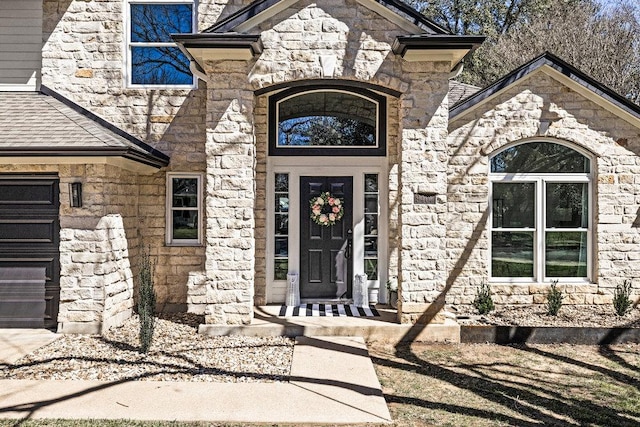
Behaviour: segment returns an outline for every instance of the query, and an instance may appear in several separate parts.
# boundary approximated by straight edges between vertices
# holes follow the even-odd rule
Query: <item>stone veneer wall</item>
[[[83,206],[79,208],[69,208],[68,195],[61,197],[61,289],[60,310],[58,318],[59,330],[66,333],[97,333],[121,324],[132,314],[134,303],[134,272],[131,260],[137,255],[139,243],[139,233],[137,217],[138,205],[138,178],[136,174],[108,165],[71,165],[69,178],[61,178],[61,194],[69,193],[64,181],[78,181],[83,183]]]
[[[589,284],[558,283],[565,293],[565,304],[610,304],[616,285],[627,279],[632,279],[635,295],[640,293],[640,179],[640,135],[637,128],[565,86],[543,72],[539,72],[499,96],[488,105],[458,117],[450,123],[448,196],[449,200],[449,216],[447,234],[447,258],[451,260],[448,268],[450,279],[455,285],[447,292],[447,302],[454,304],[471,304],[479,285],[487,280],[489,256],[488,239],[488,157],[509,143],[539,137],[572,143],[594,154],[592,168],[595,172],[593,196],[597,199],[594,215],[594,230],[595,281]],[[495,302],[502,304],[521,304],[544,303],[549,285],[540,283],[520,284],[491,283]],[[541,136],[540,127],[543,121],[549,123],[548,131]]]
[[[389,99],[388,116],[388,147],[390,179],[389,273],[397,276],[400,269],[404,269],[404,282],[400,286],[406,314],[401,320],[408,322],[415,321],[421,312],[433,302],[445,285],[443,275],[429,277],[423,271],[422,261],[444,256],[444,219],[439,217],[446,212],[446,124],[447,108],[444,102],[448,88],[448,63],[406,63],[391,52],[391,45],[396,36],[407,32],[352,0],[325,2],[321,5],[303,0],[259,26],[264,50],[251,69],[249,76],[253,89],[262,89],[278,83],[308,79],[342,79],[363,81],[404,92],[401,100]],[[264,202],[266,195],[267,129],[267,95],[255,100],[256,177],[255,241],[255,302],[266,302],[266,209]],[[437,206],[415,206],[413,193],[436,190],[440,194]],[[431,243],[441,242],[437,253],[432,247],[418,242],[424,238],[432,238]],[[403,214],[412,222],[400,228],[398,216]]]
[[[204,271],[205,246],[166,246],[165,239],[166,174],[171,171],[204,173],[206,158],[204,153],[206,102],[206,86],[200,80],[197,90],[169,90],[126,88],[124,78],[125,0],[90,0],[84,1],[44,0],[42,80],[44,84],[120,128],[143,140],[171,157],[171,164],[152,176],[140,176],[140,191],[137,216],[133,220],[140,229],[141,242],[150,246],[152,259],[156,266],[155,279],[159,309],[167,311],[186,309],[188,276],[191,271]],[[228,14],[238,9],[239,4],[228,6],[225,1],[199,1],[198,6],[198,28],[203,29],[213,24],[222,13]]]
[[[133,287],[134,272],[130,259],[131,253],[135,254],[138,240],[137,201],[137,175],[113,166],[101,164],[81,165],[0,165],[0,173],[57,173],[60,180],[60,303],[58,319],[59,331],[65,333],[97,333],[120,324],[131,315],[134,302]],[[79,208],[70,208],[68,186],[69,182],[83,182],[83,206]]]
[[[249,324],[253,316],[253,306],[255,251],[255,147],[253,121],[253,92],[247,82],[248,64],[244,61],[220,61],[208,63],[206,71],[210,76],[223,75],[220,79],[211,79],[208,84],[207,119],[208,126],[206,143],[207,163],[207,181],[205,203],[207,220],[206,225],[207,244],[206,249],[206,305],[205,317],[206,323],[227,324]]]
[[[402,323],[433,322],[445,302],[440,298],[446,287],[446,256],[447,170],[448,156],[446,140],[447,136],[448,108],[447,98],[450,64],[446,62],[426,63],[403,63],[403,75],[412,82],[408,90],[402,97],[401,123],[402,143],[399,152],[400,167],[399,172],[400,201],[399,226],[401,233],[399,292],[398,306],[400,319]],[[435,195],[435,204],[422,204],[415,198],[421,195]]]

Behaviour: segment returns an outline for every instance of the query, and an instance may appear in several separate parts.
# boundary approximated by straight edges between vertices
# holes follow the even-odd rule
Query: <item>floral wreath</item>
[[[316,224],[323,226],[330,226],[341,220],[344,214],[344,209],[343,204],[340,198],[335,197],[328,192],[323,192],[319,196],[311,198],[310,203],[311,214],[310,217]]]

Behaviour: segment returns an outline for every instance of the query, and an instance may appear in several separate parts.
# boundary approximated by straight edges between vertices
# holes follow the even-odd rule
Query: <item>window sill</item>
[[[168,247],[204,247],[205,245],[201,242],[192,242],[194,243],[188,242],[165,242],[165,246]]]

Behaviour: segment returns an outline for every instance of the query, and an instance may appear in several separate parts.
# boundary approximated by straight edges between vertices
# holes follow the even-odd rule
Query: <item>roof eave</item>
[[[110,163],[134,171],[145,173],[154,173],[159,169],[168,165],[168,162],[132,149],[115,147],[111,148],[97,147],[84,147],[80,149],[72,147],[47,148],[43,147],[9,147],[0,149],[0,164],[2,159],[12,159],[10,163],[40,163],[44,164],[53,163],[67,163],[71,164],[80,163]]]
[[[588,98],[636,126],[640,127],[640,107],[622,96],[549,52],[545,53],[525,64],[468,98],[451,107],[449,115],[450,121],[458,116],[473,110],[497,96],[509,87],[532,75],[536,72],[548,70],[547,74],[564,84],[581,93]]]
[[[395,39],[392,47],[393,53],[400,56],[405,60],[410,62],[421,61],[449,61],[452,69],[471,52],[479,47],[486,38],[483,36],[464,36],[442,35],[429,35],[428,34],[415,36],[400,36]]]
[[[262,53],[263,47],[260,35],[231,33],[214,34],[210,33],[202,33],[198,34],[173,34],[172,38],[189,58],[196,61],[202,68],[206,60],[250,60]]]

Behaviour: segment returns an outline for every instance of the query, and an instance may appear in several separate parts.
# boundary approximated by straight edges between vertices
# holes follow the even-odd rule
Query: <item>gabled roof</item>
[[[257,0],[198,34],[172,34],[173,39],[186,56],[197,63],[202,71],[205,60],[231,59],[236,60],[248,60],[262,53],[261,37],[256,28],[263,22],[292,6],[300,0]],[[478,47],[485,40],[483,36],[463,36],[452,34],[409,6],[398,0],[355,0],[361,5],[373,11],[401,28],[408,35],[398,36],[392,46],[393,53],[408,61],[449,61],[452,69],[470,52]]]
[[[157,168],[168,165],[169,157],[138,139],[116,127],[57,93],[42,85],[40,92],[0,92],[0,137],[0,157],[116,157]]]
[[[216,33],[243,32],[242,28],[253,27],[297,2],[299,0],[256,0],[247,6],[203,31],[203,33]],[[431,34],[451,35],[451,33],[401,1],[391,0],[355,0],[360,4],[371,9],[380,11],[383,8],[392,13],[411,23],[421,30],[420,32]]]
[[[518,68],[475,94],[451,107],[449,115],[450,119],[473,110],[494,98],[512,86],[538,72],[544,72],[561,83],[622,118],[640,127],[640,106],[633,103],[629,100],[549,52],[545,53]]]

